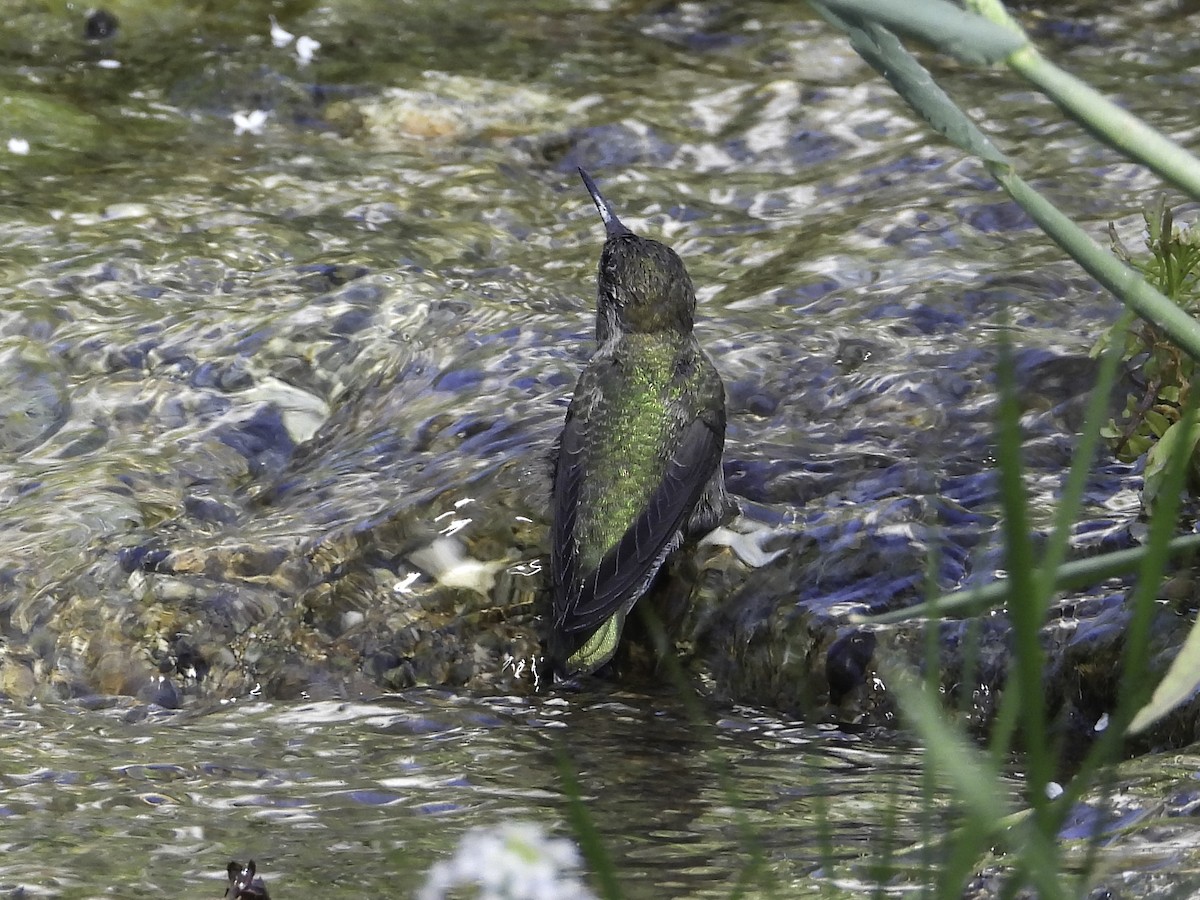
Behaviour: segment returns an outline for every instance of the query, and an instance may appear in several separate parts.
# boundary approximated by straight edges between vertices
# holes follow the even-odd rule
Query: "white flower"
[[[8,138],[7,145],[8,152],[18,155],[28,155],[30,148],[29,142],[22,138],[16,137]]]
[[[305,65],[312,61],[316,52],[321,46],[320,42],[312,38],[305,35],[300,37],[296,42],[296,54],[300,65]]]
[[[293,34],[287,31],[278,24],[274,16],[270,16],[270,21],[271,25],[270,34],[273,46],[277,48],[281,48],[287,46],[294,38]]]
[[[493,828],[475,828],[463,836],[453,857],[433,865],[417,900],[443,900],[451,889],[472,884],[480,889],[474,895],[482,900],[596,900],[576,873],[581,862],[578,850],[570,840],[549,837],[538,824],[523,822],[512,822]]]
[[[263,110],[256,110],[249,112],[235,112],[232,117],[235,127],[235,134],[239,135],[247,133],[254,134],[261,134],[269,113]]]

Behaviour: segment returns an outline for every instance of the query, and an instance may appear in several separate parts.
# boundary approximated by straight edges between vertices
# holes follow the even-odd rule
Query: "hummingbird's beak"
[[[612,238],[620,235],[633,233],[618,218],[608,203],[600,193],[594,182],[587,172],[579,168],[579,173],[591,197],[599,212],[606,229],[606,238]]]

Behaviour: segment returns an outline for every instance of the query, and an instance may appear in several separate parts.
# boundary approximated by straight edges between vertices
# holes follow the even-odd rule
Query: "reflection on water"
[[[409,897],[435,862],[447,859],[468,829],[521,821],[539,823],[548,833],[573,840],[559,766],[569,766],[606,851],[612,856],[625,898],[729,897],[744,878],[749,896],[858,896],[882,877],[890,896],[915,894],[923,883],[921,840],[944,837],[953,823],[947,792],[922,778],[920,753],[897,742],[895,734],[861,735],[789,721],[759,711],[684,704],[677,697],[610,691],[528,698],[472,697],[437,691],[415,691],[370,702],[231,703],[203,712],[167,714],[133,704],[0,710],[0,895],[23,887],[30,897],[138,896],[216,898],[225,890],[227,862],[254,858],[275,900],[329,893],[339,897]],[[1177,755],[1134,762],[1107,818],[1126,833],[1104,847],[1110,870],[1136,896],[1159,896],[1162,888],[1200,887],[1194,812],[1200,793],[1185,787],[1200,769],[1196,756]],[[1068,819],[1064,839],[1083,840],[1102,816],[1090,802]],[[1008,801],[1019,806],[1020,781],[1010,778]]]
[[[126,897],[137,887],[156,896],[220,896],[228,860],[254,858],[274,897],[296,897],[335,887],[339,896],[408,896],[469,827],[519,820],[540,822],[552,833],[567,834],[567,801],[556,773],[561,760],[570,767],[629,897],[726,897],[760,849],[766,866],[753,882],[791,894],[821,870],[842,882],[867,878],[891,818],[901,844],[918,838],[919,756],[890,742],[790,722],[749,710],[704,710],[696,723],[672,697],[618,693],[482,699],[424,690],[368,703],[235,703],[203,713],[145,716],[144,708],[3,710],[0,761],[0,890],[23,886],[35,896],[91,896],[107,888]],[[834,866],[822,864],[825,829]]]

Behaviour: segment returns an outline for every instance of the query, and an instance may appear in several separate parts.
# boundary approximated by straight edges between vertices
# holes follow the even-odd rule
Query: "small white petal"
[[[1109,717],[1108,713],[1104,713],[1099,718],[1094,725],[1094,732],[1102,732],[1106,730],[1109,724]]]
[[[245,133],[258,134],[262,132],[269,113],[263,110],[256,110],[246,113],[240,112],[234,113],[232,117],[235,127],[235,134],[240,135]]]
[[[277,48],[281,48],[287,46],[294,39],[294,35],[279,26],[274,16],[270,16],[270,21],[271,25],[270,34],[273,45]]]
[[[9,152],[18,155],[28,155],[30,148],[29,142],[22,138],[14,137],[7,140],[7,148]]]
[[[1052,800],[1056,799],[1064,793],[1064,789],[1059,783],[1051,781],[1046,783],[1045,791],[1048,798]]]
[[[753,568],[763,567],[784,553],[786,548],[773,551],[766,551],[763,546],[778,534],[789,534],[787,530],[773,528],[755,522],[745,517],[738,517],[729,527],[719,526],[700,539],[700,545],[710,545],[727,546],[744,563]]]
[[[307,36],[301,36],[296,43],[296,53],[298,60],[301,65],[305,65],[312,61],[316,52],[321,46],[320,42]]]
[[[97,67],[105,69],[117,69],[121,67],[121,63],[118,59],[104,58],[96,62]]]
[[[395,593],[402,594],[407,594],[415,583],[420,577],[420,572],[410,572],[402,579],[394,584],[392,589]]]

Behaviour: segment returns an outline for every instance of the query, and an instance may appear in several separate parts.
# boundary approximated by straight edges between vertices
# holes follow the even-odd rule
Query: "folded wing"
[[[662,480],[649,498],[643,511],[592,571],[580,572],[575,535],[577,499],[580,487],[582,444],[582,430],[574,420],[567,421],[562,434],[555,481],[555,530],[552,555],[555,627],[562,634],[592,630],[630,603],[676,545],[679,535],[718,466],[721,454],[722,434],[702,419],[695,419],[684,432],[680,444],[669,459]]]

